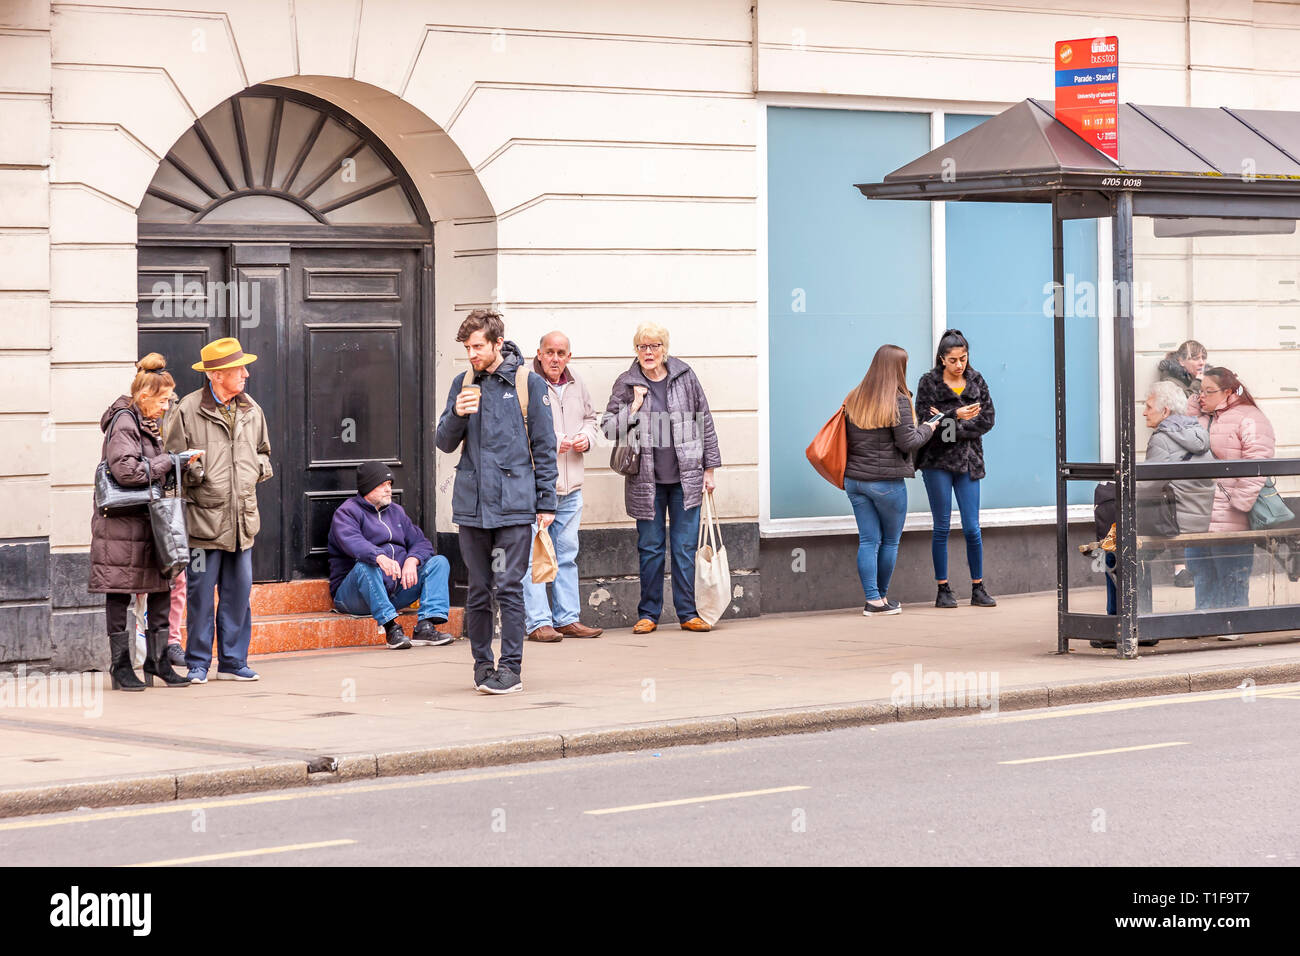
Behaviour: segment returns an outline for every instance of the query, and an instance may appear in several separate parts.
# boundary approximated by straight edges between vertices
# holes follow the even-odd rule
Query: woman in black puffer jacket
[[[859,533],[857,564],[865,599],[864,616],[899,614],[902,606],[886,597],[896,560],[907,509],[907,491],[903,480],[916,474],[912,454],[934,434],[934,424],[918,424],[906,383],[907,352],[896,345],[884,345],[879,348],[864,379],[845,400],[847,455],[844,486],[851,503]]]
[[[948,584],[947,549],[954,493],[960,514],[972,584],[971,605],[989,607],[997,605],[983,585],[982,538],[979,523],[979,483],[985,476],[982,436],[993,427],[995,412],[991,395],[983,377],[969,365],[969,344],[959,330],[949,328],[941,338],[936,356],[936,366],[919,379],[916,394],[917,408],[946,415],[933,437],[919,450],[917,460],[928,495],[933,519],[932,556],[938,588],[935,607],[957,608],[956,598]]]

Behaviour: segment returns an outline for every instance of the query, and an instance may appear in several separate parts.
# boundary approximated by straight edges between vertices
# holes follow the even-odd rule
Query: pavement
[[[599,639],[525,645],[522,693],[492,698],[473,691],[470,649],[464,639],[443,647],[337,649],[262,656],[253,662],[262,679],[254,683],[215,682],[173,691],[158,686],[137,694],[108,691],[102,675],[76,675],[92,686],[69,687],[43,677],[29,678],[26,686],[0,678],[0,816],[143,803],[455,769],[972,713],[995,706],[1003,711],[1236,687],[1248,678],[1259,685],[1300,681],[1300,631],[1251,636],[1230,645],[1211,640],[1167,641],[1130,662],[1075,641],[1069,655],[1055,653],[1055,593],[1001,597],[998,608],[907,606],[899,616],[866,619],[859,609],[728,621],[709,634],[691,634],[671,625],[643,637],[618,629]],[[1072,592],[1081,603],[1100,597]]]

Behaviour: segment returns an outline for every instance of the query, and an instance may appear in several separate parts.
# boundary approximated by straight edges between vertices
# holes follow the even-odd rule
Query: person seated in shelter
[[[431,542],[392,499],[392,474],[383,462],[364,462],[357,468],[357,494],[343,503],[334,513],[328,538],[330,589],[335,609],[345,614],[372,615],[385,632],[389,649],[406,649],[415,644],[434,646],[451,643],[454,636],[437,631],[436,625],[446,622],[449,609],[449,562],[435,553]],[[398,621],[398,611],[419,597],[417,625],[409,639]]]

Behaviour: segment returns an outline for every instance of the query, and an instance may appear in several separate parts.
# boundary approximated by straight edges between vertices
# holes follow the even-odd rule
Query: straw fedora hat
[[[237,338],[222,338],[205,345],[201,351],[201,361],[192,365],[192,369],[199,371],[212,371],[232,368],[249,364],[257,360],[257,356],[243,351]]]

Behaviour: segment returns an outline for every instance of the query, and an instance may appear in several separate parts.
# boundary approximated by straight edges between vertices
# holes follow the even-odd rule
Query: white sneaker
[[[1229,634],[1227,635],[1220,635],[1218,638],[1219,641],[1230,642],[1241,641],[1241,635]]]

